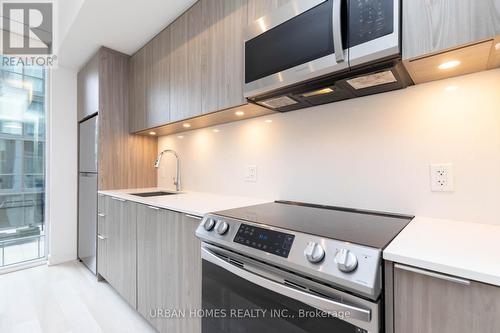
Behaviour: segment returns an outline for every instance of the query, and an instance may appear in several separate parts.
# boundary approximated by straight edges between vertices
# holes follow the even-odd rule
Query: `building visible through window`
[[[45,134],[46,112],[46,70],[41,67],[30,66],[24,67],[8,67],[0,65],[0,267],[45,257],[45,153],[46,149]]]

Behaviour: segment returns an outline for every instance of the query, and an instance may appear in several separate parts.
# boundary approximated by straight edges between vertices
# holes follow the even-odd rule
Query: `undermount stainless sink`
[[[132,195],[143,197],[150,197],[161,196],[172,195],[181,194],[178,192],[174,192],[158,191],[154,191],[156,192],[152,192],[134,193],[129,193]]]

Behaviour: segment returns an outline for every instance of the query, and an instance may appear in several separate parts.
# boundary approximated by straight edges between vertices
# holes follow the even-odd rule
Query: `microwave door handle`
[[[314,308],[316,308],[328,313],[341,312],[349,313],[349,317],[344,317],[347,322],[350,319],[356,319],[365,322],[371,322],[371,310],[361,308],[322,297],[290,287],[268,279],[236,266],[226,261],[202,246],[201,250],[202,258],[246,280],[264,288],[290,298],[298,300]]]
[[[332,24],[333,30],[333,37],[335,56],[337,63],[345,61],[342,41],[342,37],[341,6],[342,0],[333,0],[333,14],[332,16],[333,20]]]

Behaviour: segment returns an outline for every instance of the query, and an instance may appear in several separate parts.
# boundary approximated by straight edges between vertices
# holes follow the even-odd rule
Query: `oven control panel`
[[[291,234],[276,231],[257,227],[252,225],[241,223],[233,240],[234,242],[276,255],[287,258],[294,240],[295,236]]]
[[[363,295],[372,299],[377,299],[382,289],[381,250],[347,242],[294,231],[273,226],[266,225],[246,220],[235,219],[214,214],[206,214],[196,231],[196,236],[203,242],[229,250],[272,265],[294,271],[298,274],[330,284],[340,286],[344,289]]]

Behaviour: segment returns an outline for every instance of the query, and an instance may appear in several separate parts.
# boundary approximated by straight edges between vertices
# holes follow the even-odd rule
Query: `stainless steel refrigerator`
[[[97,226],[97,201],[98,179],[98,115],[84,121],[79,124],[79,154],[78,215],[78,257],[95,275],[96,271],[96,248]]]

